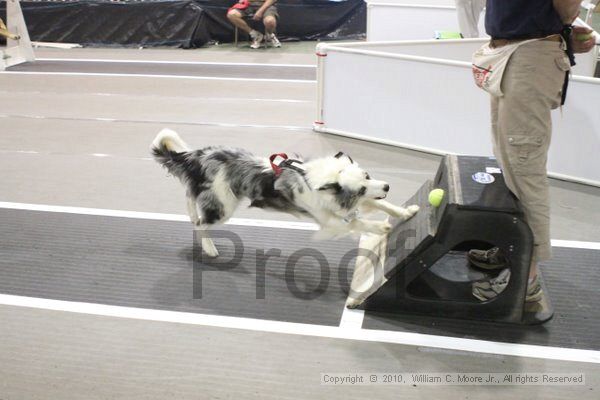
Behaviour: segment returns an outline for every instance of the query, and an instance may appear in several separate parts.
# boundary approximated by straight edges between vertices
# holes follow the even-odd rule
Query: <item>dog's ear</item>
[[[352,158],[348,155],[343,152],[339,151],[341,152],[339,152],[333,157],[338,158],[342,158],[340,157],[345,156],[351,161],[349,162],[354,163]]]
[[[318,190],[328,190],[332,192],[335,196],[336,201],[341,207],[345,209],[349,209],[355,205],[358,198],[361,195],[366,191],[366,187],[365,189],[358,192],[349,190],[343,187],[337,183],[330,183],[320,187]]]
[[[357,192],[345,189],[346,188],[341,188],[341,189],[336,195],[336,199],[340,206],[345,209],[350,209],[356,202],[358,195],[357,197]]]
[[[339,193],[342,189],[341,185],[338,184],[340,183],[328,183],[318,188],[317,190],[322,191],[331,191],[334,193]]]

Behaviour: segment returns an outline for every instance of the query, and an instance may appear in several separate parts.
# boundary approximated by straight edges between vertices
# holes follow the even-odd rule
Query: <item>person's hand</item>
[[[260,10],[259,10],[254,14],[253,19],[253,20],[257,21],[261,21],[263,17],[264,12]]]
[[[583,41],[577,39],[577,35],[582,35],[589,34],[593,32],[591,29],[579,26],[573,26],[571,40],[574,53],[585,53],[590,51],[596,45],[596,41],[593,35],[590,39]]]

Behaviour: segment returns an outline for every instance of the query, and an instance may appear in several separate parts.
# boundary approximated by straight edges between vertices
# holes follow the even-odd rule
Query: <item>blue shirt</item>
[[[552,0],[487,0],[485,24],[487,33],[493,38],[512,39],[521,39],[543,37],[561,33],[563,25],[560,17],[554,8]]]

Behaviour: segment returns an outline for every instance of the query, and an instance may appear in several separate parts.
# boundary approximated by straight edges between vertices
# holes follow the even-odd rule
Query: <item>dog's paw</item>
[[[378,222],[373,222],[369,224],[369,231],[372,233],[382,235],[389,233],[392,229],[392,225],[389,222],[385,221],[376,221]]]
[[[202,251],[207,255],[212,258],[215,258],[219,256],[219,253],[216,247],[213,242],[210,238],[202,238],[201,243]]]
[[[408,206],[406,209],[410,215],[410,216],[414,216],[420,209],[421,208],[417,205],[410,205],[412,206]]]
[[[355,309],[360,306],[361,302],[357,299],[352,298],[348,297],[346,301],[345,306],[349,309]]]
[[[209,257],[212,258],[216,258],[220,255],[219,254],[218,250],[214,249],[206,250],[208,249],[203,249],[205,254]]]
[[[392,226],[389,222],[385,222],[382,227],[382,229],[383,233],[387,234],[387,233],[391,232],[392,228]]]
[[[397,207],[397,210],[391,214],[396,217],[403,221],[407,220],[414,216],[420,209],[421,208],[417,205],[412,205],[405,208],[401,207]]]

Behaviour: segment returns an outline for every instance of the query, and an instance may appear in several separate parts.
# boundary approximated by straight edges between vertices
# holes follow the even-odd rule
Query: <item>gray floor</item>
[[[425,398],[464,399],[496,394],[516,398],[597,398],[599,365],[456,352],[408,346],[241,331],[0,306],[0,365],[11,366],[0,371],[0,399],[151,398]],[[148,158],[148,145],[158,130],[166,126],[176,129],[193,147],[217,144],[241,146],[264,156],[279,151],[326,155],[343,149],[375,176],[388,180],[392,186],[391,201],[401,203],[416,191],[423,181],[433,176],[440,159],[435,156],[337,137],[317,134],[310,129],[315,116],[316,84],[308,82],[265,82],[132,77],[0,74],[0,91],[5,100],[0,112],[0,201],[182,214],[185,210],[181,186]],[[561,387],[536,386],[514,387],[326,387],[319,384],[320,372],[344,372],[447,371],[558,372],[586,372],[587,386]],[[251,52],[246,49],[217,48],[192,51],[170,50],[37,50],[37,57],[54,58],[135,59],[174,61],[239,62],[293,64],[315,64],[312,45],[301,44],[274,51]],[[600,242],[600,189],[566,182],[552,181],[552,236],[556,239]],[[242,208],[236,216],[269,219],[294,219],[287,216]]]
[[[195,246],[188,222],[135,219],[22,210],[0,209],[0,219],[3,223],[0,241],[0,293],[39,298],[130,307],[331,326],[339,326],[355,259],[341,260],[359,245],[356,238],[319,241],[311,240],[312,231],[231,225],[210,232],[221,255],[215,259],[204,257],[199,246]],[[600,351],[600,309],[588,301],[600,284],[600,250],[561,248],[554,247],[554,258],[544,266],[544,278],[547,292],[555,306],[555,318],[541,326],[520,326],[409,315],[394,315],[366,312],[362,328],[403,332],[410,332],[503,342]],[[270,256],[259,268],[257,252],[268,253],[275,248],[280,254]],[[293,270],[288,262],[301,248],[312,249],[293,263]],[[577,261],[577,269],[564,268],[572,259]],[[307,254],[320,254],[325,261],[320,262]],[[458,260],[465,262],[464,253]]]
[[[319,242],[311,241],[312,231],[236,226],[229,226],[211,232],[221,255],[215,259],[203,257],[199,246],[195,246],[189,224],[185,222],[148,220],[0,209],[0,220],[4,221],[0,236],[0,293],[42,298],[133,307],[334,326],[339,325],[346,298],[338,278],[338,268],[344,255],[358,245],[358,239],[327,240]],[[293,270],[286,265],[292,254],[306,246],[323,255],[329,266],[324,268],[313,257],[304,257],[294,264]],[[269,257],[260,273],[256,261],[256,251],[268,252],[272,248],[279,250],[281,255]],[[330,272],[330,276],[319,290],[325,268]],[[341,266],[346,277],[351,274],[346,270],[354,266],[351,262]],[[228,239],[230,234],[237,235],[237,245]],[[288,271],[293,271],[294,279],[285,279]],[[228,236],[221,235],[218,231],[225,231]],[[312,298],[303,298],[304,292]]]
[[[63,60],[40,59],[33,63],[26,63],[11,67],[9,71],[20,71],[25,72],[38,71],[61,73],[82,73],[156,75],[179,76],[203,76],[210,77],[282,80],[316,80],[316,69],[314,65],[303,66],[255,65],[203,64],[181,63],[174,68],[169,64],[146,62],[127,63],[121,62],[97,61],[86,62],[82,60],[73,60],[67,64]]]
[[[393,316],[375,313],[366,313],[363,328],[368,329],[376,329],[412,332],[504,342],[596,350],[600,350],[600,331],[596,326],[600,320],[600,311],[594,301],[588,301],[593,297],[600,282],[600,251],[596,250],[553,247],[553,259],[545,263],[543,275],[547,292],[553,305],[555,313],[551,320],[542,325],[523,326],[439,318],[433,318],[414,315]],[[573,263],[578,267],[564,268]],[[464,262],[464,254],[459,259]]]
[[[8,307],[1,307],[0,312],[2,341],[0,355],[2,370],[2,397],[8,399],[252,399],[423,399],[435,398],[451,400],[496,397],[520,399],[596,399],[600,381],[599,365],[496,356],[489,356],[416,347],[222,329],[156,322],[151,322]],[[320,374],[330,372],[524,372],[585,373],[586,386],[500,386],[496,387],[474,386],[344,386],[332,387],[320,385]]]

